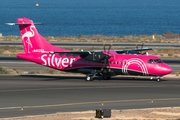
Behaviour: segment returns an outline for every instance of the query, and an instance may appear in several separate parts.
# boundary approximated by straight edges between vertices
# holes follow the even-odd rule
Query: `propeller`
[[[140,49],[141,51],[144,45],[144,43],[142,43],[140,47]],[[138,50],[139,49],[138,42],[136,45],[136,49]],[[139,54],[139,50],[137,53]]]
[[[104,42],[103,47],[104,50],[105,54],[104,52],[105,55],[102,60],[103,60],[103,67],[101,69],[102,74],[103,73],[105,69],[106,68],[107,72],[110,72],[111,71],[110,67],[110,63],[109,63],[108,59],[112,57],[110,55],[109,57],[109,52],[112,46],[112,44],[109,45],[108,51],[106,51],[106,47]],[[107,69],[106,66],[107,65],[109,69]]]
[[[141,50],[143,48],[144,44],[143,42],[141,45]],[[144,52],[146,53],[142,53],[140,54],[144,54],[148,55],[148,52]]]

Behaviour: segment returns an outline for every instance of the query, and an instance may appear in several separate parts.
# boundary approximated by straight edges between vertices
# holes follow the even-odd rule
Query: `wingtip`
[[[6,23],[4,24],[11,25],[15,25],[15,23]]]

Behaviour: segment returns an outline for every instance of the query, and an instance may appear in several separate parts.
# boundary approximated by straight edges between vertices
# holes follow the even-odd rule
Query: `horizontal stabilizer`
[[[32,23],[30,22],[28,23],[5,23],[5,24],[13,26],[14,25],[31,25]],[[43,25],[43,23],[34,23],[36,25]]]

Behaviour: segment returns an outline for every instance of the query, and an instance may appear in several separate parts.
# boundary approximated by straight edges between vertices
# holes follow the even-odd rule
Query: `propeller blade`
[[[106,52],[105,43],[103,45],[104,52]]]
[[[102,74],[105,68],[107,59],[104,59],[103,67],[101,69]]]
[[[106,72],[110,72],[111,71],[110,66],[110,62],[108,60],[108,71]]]
[[[138,42],[136,45],[136,49],[138,49]]]
[[[112,46],[112,44],[110,44],[108,50],[108,55],[109,53],[109,52]]]
[[[142,43],[141,48],[142,49],[144,45],[144,43]]]

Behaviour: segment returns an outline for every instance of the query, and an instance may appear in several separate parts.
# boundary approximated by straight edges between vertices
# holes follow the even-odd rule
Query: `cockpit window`
[[[160,63],[164,62],[160,59],[151,59],[147,62],[152,64],[156,63]]]
[[[160,59],[155,59],[154,61],[157,63],[161,63],[164,62]]]
[[[149,63],[153,63],[153,60],[151,59],[147,62]]]

